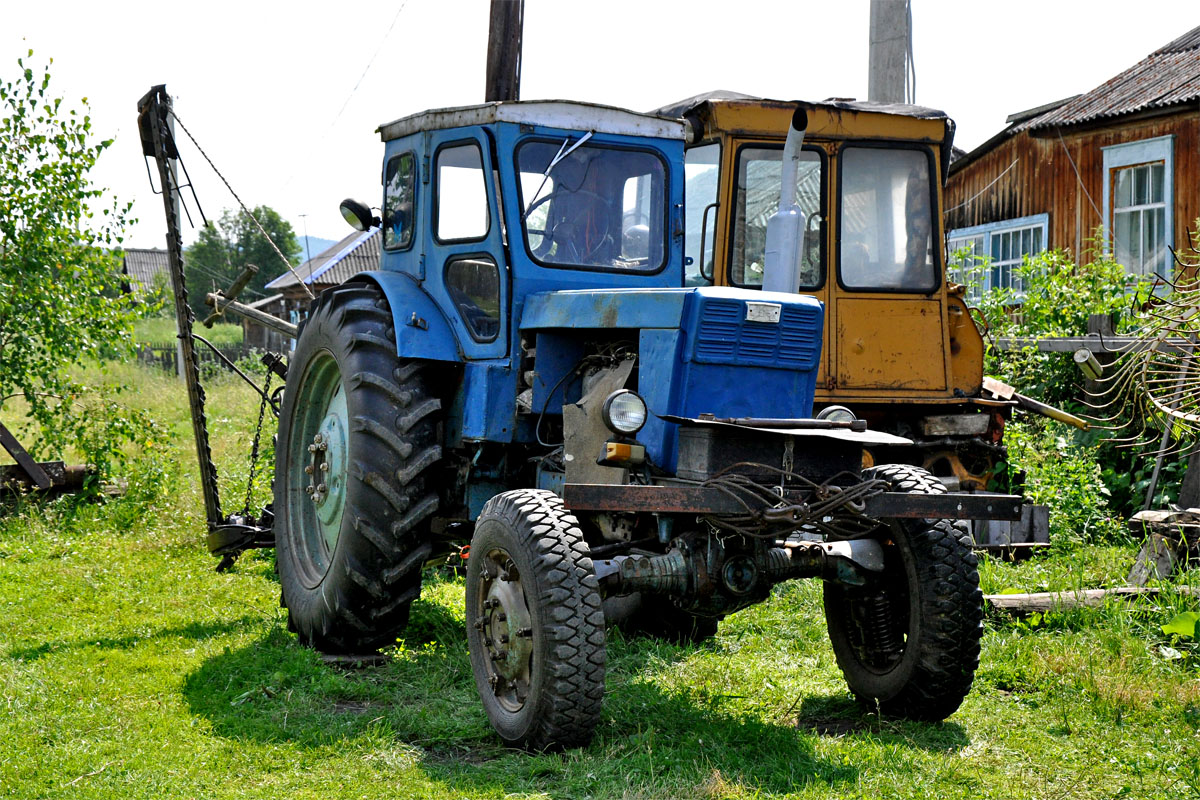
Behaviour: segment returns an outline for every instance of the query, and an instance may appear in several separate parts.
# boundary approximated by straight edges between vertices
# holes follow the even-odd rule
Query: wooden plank
[[[1019,594],[1002,594],[986,595],[984,601],[994,608],[1015,613],[1031,613],[1082,607],[1095,607],[1102,606],[1107,598],[1112,597],[1126,598],[1157,594],[1160,590],[1156,587],[1115,587],[1117,588]],[[1200,597],[1200,592],[1190,587],[1177,587],[1175,591]]]

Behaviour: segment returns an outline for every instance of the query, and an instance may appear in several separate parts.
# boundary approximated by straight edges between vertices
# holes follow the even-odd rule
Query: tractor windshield
[[[744,146],[737,151],[737,191],[735,199],[733,241],[730,250],[730,280],[735,285],[751,288],[762,287],[767,222],[779,208],[782,174],[782,146]],[[806,226],[801,252],[800,290],[819,288],[823,280],[823,257],[820,232],[823,213],[824,167],[821,152],[806,148],[801,154],[797,172],[798,203],[805,216]]]
[[[665,166],[659,157],[649,152],[613,148],[589,143],[572,148],[550,169],[551,164],[563,151],[561,141],[530,140],[519,146],[516,156],[524,213],[524,233],[529,253],[538,262],[549,266],[656,271],[665,264],[666,222]]]

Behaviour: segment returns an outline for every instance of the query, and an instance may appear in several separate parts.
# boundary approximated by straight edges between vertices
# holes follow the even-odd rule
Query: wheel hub
[[[336,408],[330,408],[308,448],[312,462],[304,469],[310,480],[306,489],[316,509],[327,545],[332,548],[335,542],[345,504],[345,478],[347,454],[346,428]]]
[[[487,554],[481,570],[481,601],[474,627],[482,633],[485,654],[488,660],[489,683],[499,702],[510,711],[518,711],[524,704],[529,692],[533,646],[531,618],[521,577],[511,557],[501,549]]]

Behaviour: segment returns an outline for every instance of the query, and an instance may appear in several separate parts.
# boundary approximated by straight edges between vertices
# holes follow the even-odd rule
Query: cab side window
[[[436,238],[441,242],[481,240],[487,236],[490,226],[486,181],[480,149],[476,143],[470,142],[442,148],[438,151],[436,164],[437,184],[436,219]]]
[[[447,290],[463,321],[467,326],[473,338],[481,342],[493,341],[498,334],[500,323],[500,284],[499,271],[495,262],[489,256],[470,256],[452,259],[446,266],[445,283]]]
[[[932,234],[933,227],[930,154],[924,150],[875,147],[846,147],[841,154],[840,277],[842,285],[849,289],[893,291],[933,291],[938,285]]]
[[[383,247],[389,250],[407,248],[412,244],[415,206],[415,195],[414,154],[410,152],[391,158],[387,163],[384,176],[385,192],[383,222]]]

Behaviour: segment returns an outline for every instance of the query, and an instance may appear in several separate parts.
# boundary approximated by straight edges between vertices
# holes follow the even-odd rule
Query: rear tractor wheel
[[[879,581],[862,588],[825,582],[824,599],[828,630],[837,661],[853,693],[867,707],[889,715],[929,721],[943,720],[957,709],[969,691],[979,659],[983,611],[976,559],[969,536],[944,520],[894,519],[881,535],[886,569]],[[905,465],[887,465],[864,470],[863,477],[887,480],[890,491],[929,494],[945,493],[944,485],[923,469]]]
[[[428,473],[442,456],[436,432],[441,403],[426,390],[420,363],[398,359],[391,315],[383,295],[374,285],[349,284],[321,295],[301,333],[288,373],[277,444],[274,498],[277,564],[290,627],[304,643],[329,654],[369,653],[393,642],[407,621],[410,604],[420,593],[421,570],[431,551],[427,522],[439,503]]]

